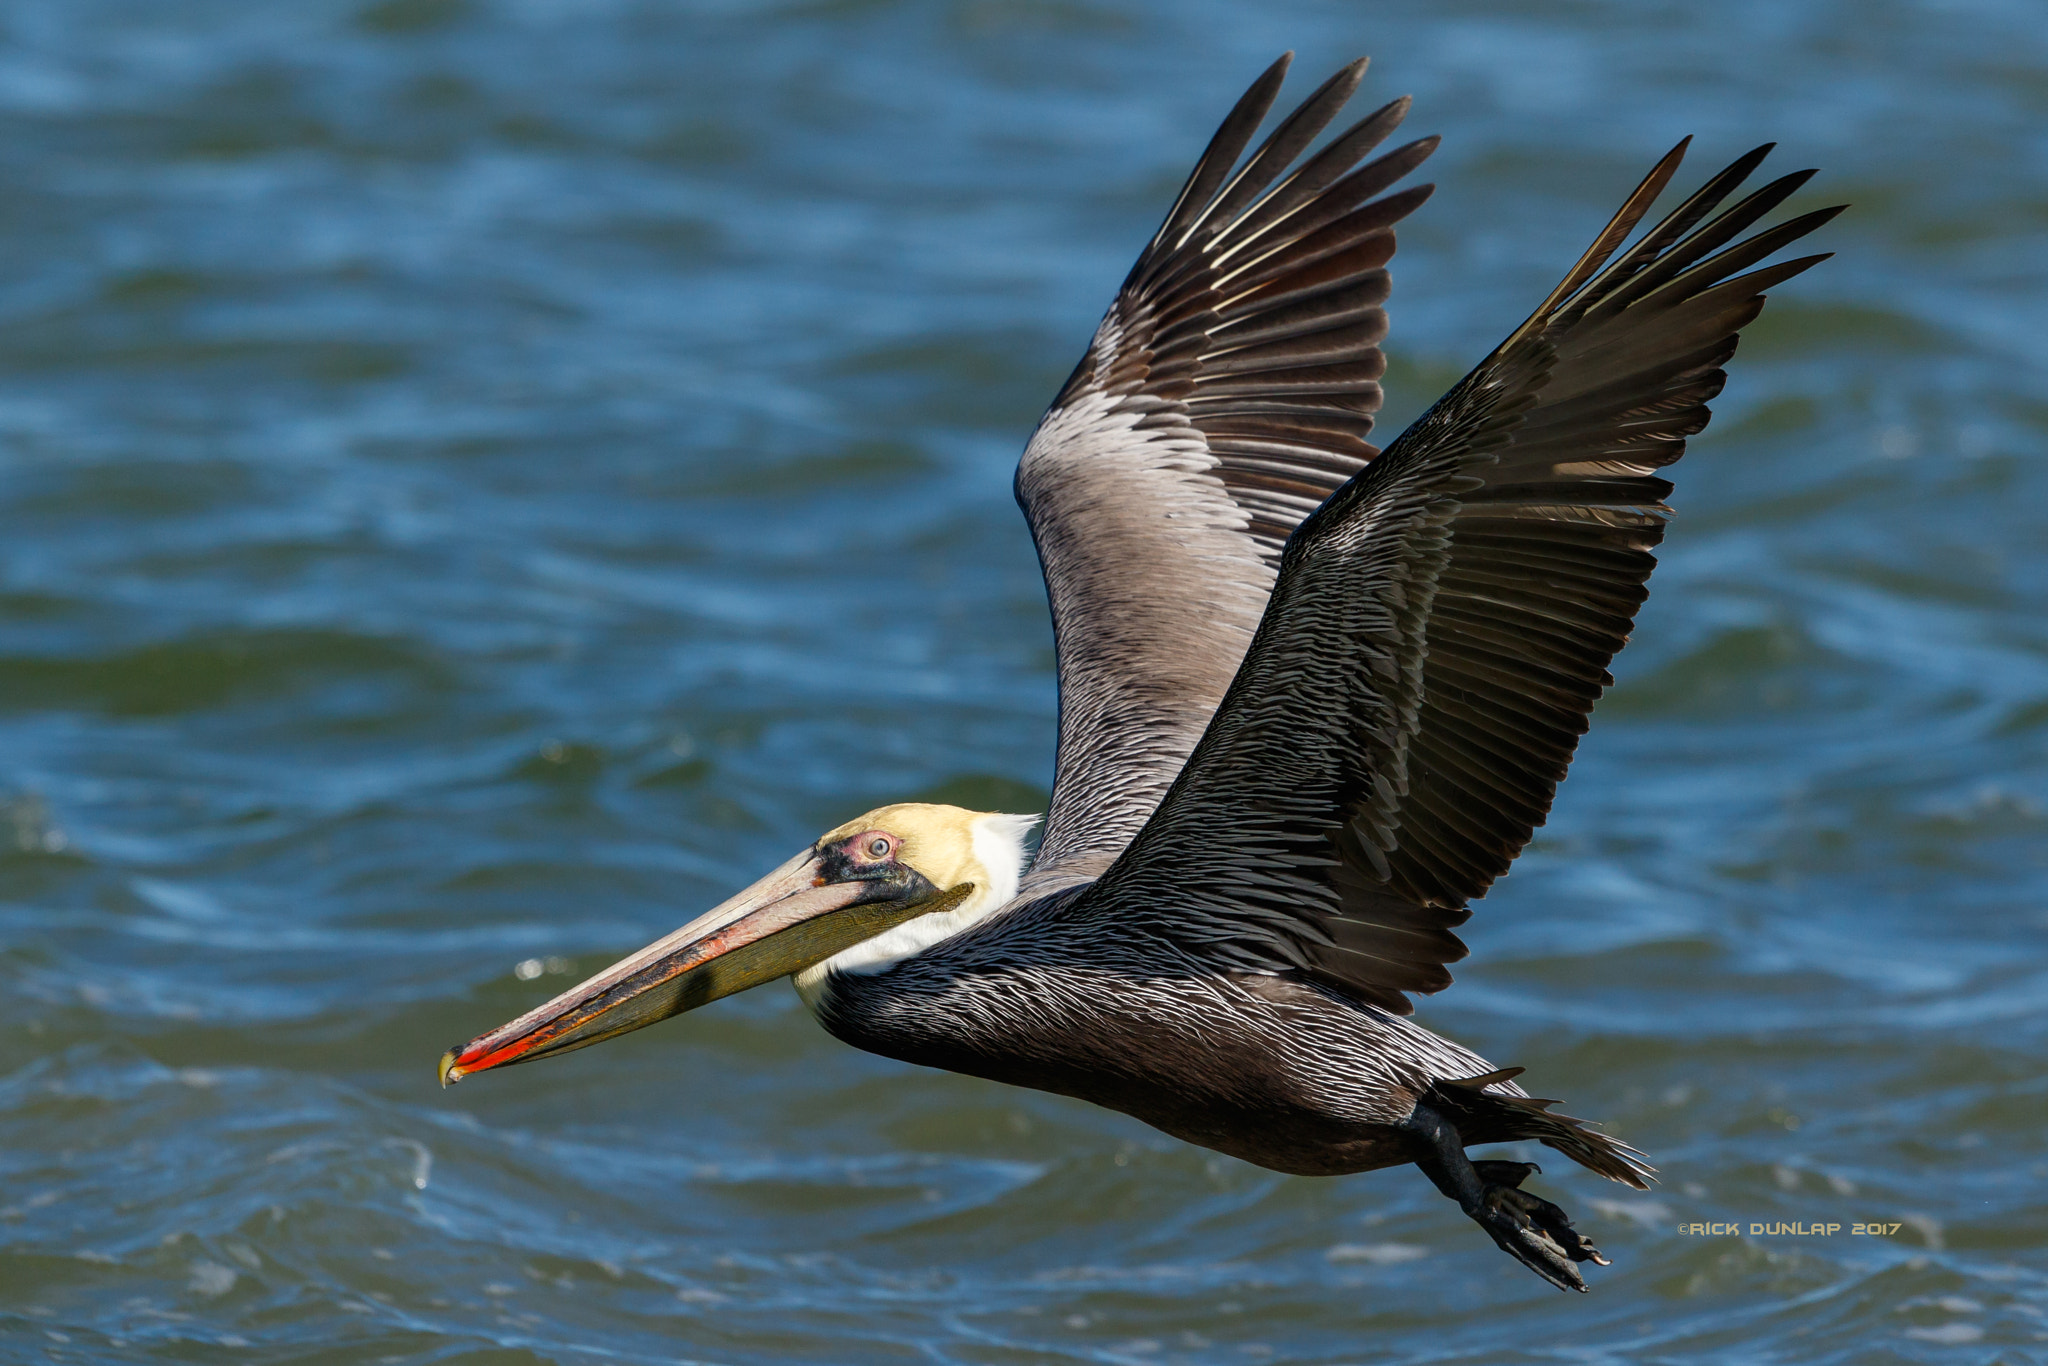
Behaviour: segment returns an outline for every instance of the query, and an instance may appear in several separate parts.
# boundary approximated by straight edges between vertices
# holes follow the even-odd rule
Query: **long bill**
[[[475,1072],[520,1063],[585,1047],[807,968],[911,918],[952,907],[974,890],[971,882],[941,893],[917,876],[828,880],[818,850],[808,850],[748,889],[668,935],[520,1017],[447,1052],[440,1059],[439,1074],[444,1088]]]

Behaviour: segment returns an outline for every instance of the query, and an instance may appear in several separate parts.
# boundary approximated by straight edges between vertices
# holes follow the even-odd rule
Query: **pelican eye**
[[[875,836],[868,841],[865,852],[872,858],[878,859],[885,858],[892,852],[892,844],[889,838],[885,836]]]

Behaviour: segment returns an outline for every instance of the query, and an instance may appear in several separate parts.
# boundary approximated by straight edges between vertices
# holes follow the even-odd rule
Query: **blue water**
[[[562,0],[0,2],[0,1314],[5,1361],[1112,1363],[2048,1362],[2048,624],[2048,25],[2029,3],[1176,4],[1123,0],[678,5]],[[1541,1182],[1615,1258],[1588,1296],[1560,1296],[1509,1262],[1411,1169],[1327,1182],[1266,1174],[1075,1103],[897,1065],[835,1044],[776,986],[565,1060],[435,1089],[434,1058],[712,904],[855,812],[907,797],[1036,811],[1049,781],[1055,694],[1044,596],[1008,478],[1021,444],[1222,111],[1281,49],[1301,51],[1297,93],[1358,52],[1376,57],[1363,100],[1416,95],[1410,130],[1446,135],[1395,264],[1389,433],[1524,317],[1657,154],[1694,132],[1693,180],[1760,140],[1825,173],[1791,208],[1853,201],[1820,244],[1837,258],[1777,292],[1679,475],[1678,516],[1637,635],[1546,830],[1468,926],[1473,955],[1422,1017],[1651,1153],[1665,1180],[1642,1196],[1554,1162]],[[1831,1222],[1838,1235],[1748,1234],[1750,1224]]]

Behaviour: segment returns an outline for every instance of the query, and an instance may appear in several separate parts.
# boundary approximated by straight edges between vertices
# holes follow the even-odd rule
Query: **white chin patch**
[[[979,817],[971,827],[972,852],[980,867],[975,893],[953,910],[921,916],[894,927],[795,974],[792,980],[799,995],[815,1012],[829,993],[829,978],[834,973],[880,972],[970,927],[1014,898],[1025,860],[1024,840],[1039,818],[996,813]]]

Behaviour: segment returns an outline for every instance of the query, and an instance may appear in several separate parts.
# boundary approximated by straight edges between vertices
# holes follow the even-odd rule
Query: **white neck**
[[[815,1013],[829,990],[827,978],[834,973],[880,972],[970,927],[1015,898],[1025,858],[1024,839],[1038,818],[993,813],[980,816],[971,825],[972,854],[980,866],[973,878],[976,890],[954,909],[916,917],[799,972],[792,979],[799,995]]]

